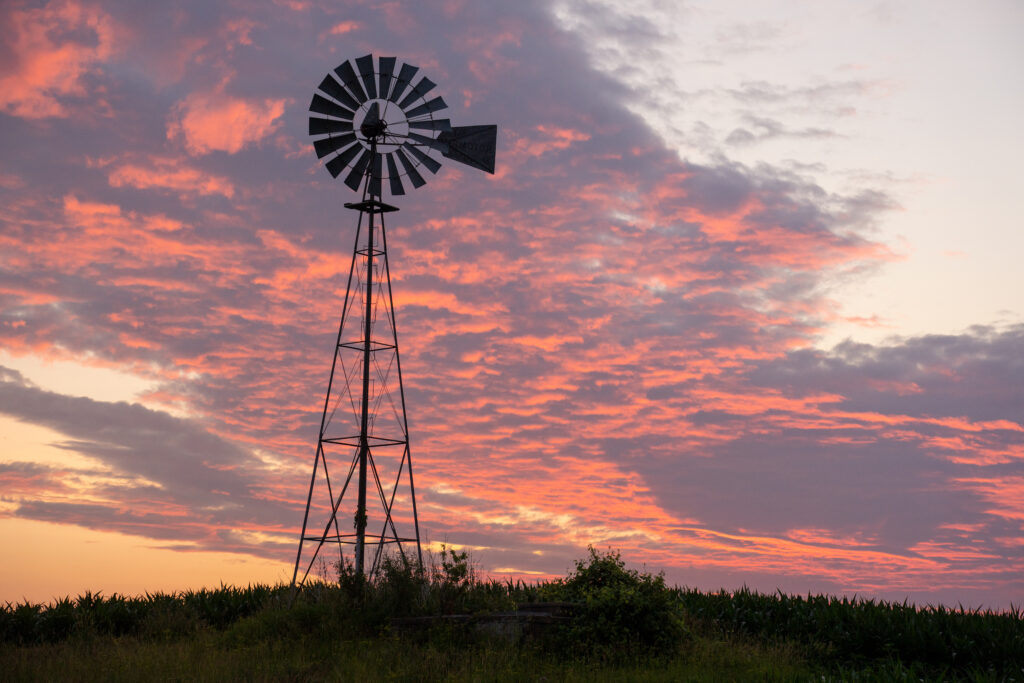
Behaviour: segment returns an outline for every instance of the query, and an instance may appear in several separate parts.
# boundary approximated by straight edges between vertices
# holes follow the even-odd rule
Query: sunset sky
[[[0,575],[0,601],[290,579],[354,235],[353,192],[321,168],[306,133],[308,103],[319,80],[343,60],[373,52],[416,65],[436,83],[455,125],[498,124],[497,174],[491,176],[450,162],[387,217],[389,246],[421,525],[429,540],[464,546],[491,576],[561,576],[591,543],[681,585],[838,594],[998,608],[1024,604],[1024,198],[1021,188],[1024,6],[1016,0],[863,2],[529,0],[178,2],[15,0],[0,7]]]

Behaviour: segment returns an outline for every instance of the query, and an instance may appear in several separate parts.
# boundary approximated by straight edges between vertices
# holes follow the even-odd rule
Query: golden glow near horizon
[[[6,550],[4,560],[0,565],[0,602],[46,602],[66,596],[76,597],[86,592],[128,595],[217,587],[222,584],[243,586],[257,583],[274,584],[290,582],[292,569],[287,563],[240,554],[190,550],[163,543],[117,533],[95,531],[76,526],[14,519],[0,517],[0,542]]]

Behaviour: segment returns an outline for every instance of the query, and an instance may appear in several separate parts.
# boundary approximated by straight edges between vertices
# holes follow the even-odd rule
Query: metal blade
[[[401,179],[392,154],[390,153],[386,155],[387,168],[390,186],[390,191],[393,196],[401,195],[405,194]]]
[[[443,156],[480,170],[493,174],[495,169],[497,125],[478,125],[476,126],[453,127],[451,131],[441,133],[438,137],[438,141],[447,144],[447,149],[442,151]]]
[[[314,94],[310,107],[310,111],[351,121],[353,117],[353,112],[323,97],[318,94]]]
[[[379,85],[378,94],[381,99],[387,99],[391,85],[394,67],[397,61],[395,57],[381,57],[379,60]]]
[[[341,81],[355,97],[360,104],[364,103],[367,99],[366,95],[350,62],[346,60],[334,70],[339,77]]]
[[[315,150],[318,158],[322,158],[330,154],[343,148],[356,141],[355,135],[351,133],[345,135],[317,140],[314,143]]]
[[[409,150],[420,162],[424,166],[433,173],[435,173],[440,169],[441,164],[417,148],[405,142],[404,148]]]
[[[327,169],[335,179],[344,170],[359,151],[363,149],[361,145],[357,143],[352,145],[343,151],[337,156],[329,160],[325,165]]]
[[[367,94],[369,99],[376,99],[377,97],[373,59],[371,54],[356,59],[356,64]]]
[[[362,181],[363,176],[372,156],[370,150],[364,150],[362,155],[356,163],[344,181],[352,190],[357,191]]]
[[[436,119],[438,120],[410,121],[408,124],[409,128],[430,130],[451,131],[452,127],[448,119]]]
[[[448,151],[447,143],[440,141],[440,140],[410,132],[407,136],[421,145],[435,149],[443,153]]]
[[[437,85],[427,78],[423,77],[404,99],[398,104],[403,110],[418,98],[422,98]]]
[[[329,72],[319,86],[319,89],[347,107],[353,110],[358,109],[359,104],[337,81]]]
[[[389,101],[396,102],[401,95],[411,83],[412,79],[418,71],[418,67],[412,66],[408,64],[403,64],[393,90],[389,98]]]
[[[446,108],[447,106],[442,97],[437,97],[430,101],[425,103],[406,113],[407,118],[414,118],[428,114]]]
[[[425,183],[425,181],[408,158],[400,148],[395,150],[395,154],[399,159],[406,173],[413,184],[414,188],[422,187]]]
[[[352,131],[353,127],[351,121],[339,121],[331,119],[324,119],[310,116],[309,121],[309,135],[319,135],[335,133],[342,133]]]
[[[383,172],[382,155],[379,153],[373,155],[372,160],[372,167],[370,177],[370,181],[369,192],[372,197],[381,197],[382,174]]]

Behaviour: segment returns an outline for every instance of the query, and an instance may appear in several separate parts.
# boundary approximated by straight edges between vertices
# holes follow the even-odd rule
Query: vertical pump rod
[[[366,303],[365,308],[362,388],[361,421],[359,448],[358,499],[356,517],[356,544],[355,559],[357,576],[362,577],[364,573],[365,551],[365,532],[367,520],[366,507],[367,463],[369,451],[368,429],[369,415],[369,391],[371,352],[371,335],[373,312],[373,272],[375,212],[371,210],[369,216],[367,247]],[[371,138],[371,154],[376,156],[376,138]],[[374,164],[369,164],[368,173],[372,170]]]

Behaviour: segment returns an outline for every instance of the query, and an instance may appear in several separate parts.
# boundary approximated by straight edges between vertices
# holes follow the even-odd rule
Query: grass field
[[[368,584],[343,567],[337,582],[312,584],[295,598],[288,587],[253,586],[134,597],[86,595],[42,605],[25,603],[0,607],[0,677],[4,680],[465,680],[470,681],[933,680],[1024,681],[1024,620],[1019,610],[1006,613],[938,609],[818,596],[765,595],[749,591],[708,593],[665,586],[662,578],[627,569],[616,554],[592,552],[565,579],[533,584],[477,580],[465,555],[447,550],[426,573],[418,573],[393,560]],[[574,617],[539,634],[513,639],[481,634],[448,623],[407,633],[392,626],[394,618],[443,614],[484,614],[511,610],[521,603],[561,600],[575,605]]]

